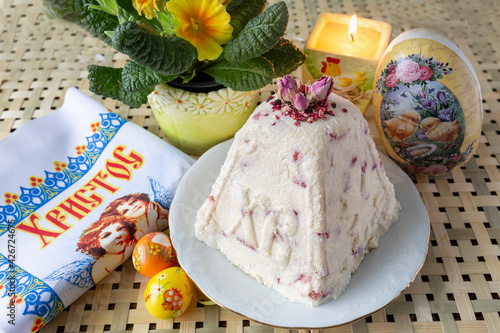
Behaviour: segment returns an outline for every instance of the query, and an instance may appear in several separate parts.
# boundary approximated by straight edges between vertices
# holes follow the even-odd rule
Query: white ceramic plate
[[[194,236],[194,225],[196,212],[209,195],[232,142],[231,140],[220,144],[205,153],[188,171],[179,184],[170,211],[170,229],[173,245],[176,250],[180,264],[203,292],[222,307],[261,323],[273,326],[291,328],[320,328],[337,326],[348,323],[368,315],[388,305],[406,289],[416,276],[425,261],[430,231],[428,215],[417,190],[410,178],[391,160],[387,156],[380,154],[388,176],[395,187],[396,195],[402,206],[402,211],[399,219],[380,240],[379,247],[366,256],[352,278],[344,293],[336,299],[317,307],[312,307],[292,302],[277,292],[261,284],[234,266],[218,251],[207,246]]]

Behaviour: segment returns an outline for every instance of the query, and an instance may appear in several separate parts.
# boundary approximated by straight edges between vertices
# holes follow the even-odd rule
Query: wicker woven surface
[[[338,12],[387,21],[393,25],[393,37],[406,30],[418,27],[428,27],[443,32],[459,46],[473,64],[480,81],[485,113],[479,148],[474,156],[467,164],[448,175],[435,178],[420,176],[413,179],[429,212],[432,229],[430,246],[426,262],[413,284],[391,305],[368,317],[343,326],[323,330],[332,332],[500,332],[500,247],[500,175],[499,168],[500,146],[500,97],[498,93],[500,86],[500,2],[493,0],[472,1],[460,0],[446,2],[414,0],[395,2],[379,0],[307,1],[287,0],[291,13],[287,37],[302,47],[320,12]],[[111,66],[122,66],[127,59],[73,25],[58,21],[50,21],[42,14],[40,3],[21,0],[1,0],[0,12],[0,140],[31,119],[46,115],[61,106],[66,88],[75,86],[89,95],[86,66],[91,63]],[[228,332],[264,333],[269,332],[284,333],[288,330],[259,325],[215,305],[205,306],[193,302],[188,312],[174,320],[157,320],[146,312],[142,296],[147,280],[134,271],[131,261],[127,261],[48,324],[41,332],[177,332],[219,333]],[[107,107],[158,135],[163,136],[149,108],[132,109],[118,102],[93,96]],[[271,86],[262,90],[261,99],[266,98],[272,90]],[[369,109],[367,116],[374,134],[373,116]],[[379,149],[381,141],[375,136]],[[200,292],[196,297],[204,299]]]

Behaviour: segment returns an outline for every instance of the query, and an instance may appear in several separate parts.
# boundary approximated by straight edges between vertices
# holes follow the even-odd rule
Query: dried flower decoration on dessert
[[[333,85],[333,79],[330,77],[323,76],[311,85],[306,87],[306,94],[308,98],[311,102],[317,102],[322,101],[328,98],[332,91]]]
[[[311,123],[318,119],[326,119],[325,115],[328,114],[334,116],[334,113],[328,109],[328,96],[331,94],[333,86],[333,78],[324,76],[319,79],[310,85],[302,83],[289,75],[285,75],[280,81],[277,93],[278,99],[270,103],[275,111],[281,111],[282,115],[291,117],[296,120],[295,125],[300,127],[300,122],[306,122]]]

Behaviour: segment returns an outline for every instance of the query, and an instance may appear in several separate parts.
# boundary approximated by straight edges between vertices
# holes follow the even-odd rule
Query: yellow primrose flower
[[[148,20],[152,19],[157,16],[156,15],[155,10],[159,12],[159,9],[157,5],[157,0],[132,0],[133,5],[134,7],[140,15],[144,15]]]
[[[175,24],[174,33],[179,37],[188,41],[197,49],[198,55],[198,60],[202,61],[206,59],[211,60],[217,59],[223,50],[221,45],[223,45],[232,39],[233,28],[230,24],[231,17],[226,11],[226,7],[221,4],[220,0],[170,0],[167,4],[167,9],[175,17]]]

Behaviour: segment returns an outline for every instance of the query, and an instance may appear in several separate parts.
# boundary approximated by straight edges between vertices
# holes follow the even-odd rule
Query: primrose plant
[[[147,102],[147,97],[159,83],[178,79],[186,83],[201,73],[207,74],[220,84],[237,91],[257,90],[269,84],[273,78],[281,77],[298,68],[305,60],[305,54],[290,41],[284,38],[289,18],[288,10],[284,2],[279,2],[267,7],[266,0],[66,0],[43,0],[46,13],[51,17],[58,17],[77,24],[131,59],[123,68],[116,68],[93,65],[88,66],[90,90],[97,94],[119,100],[133,107],[138,107]]]

